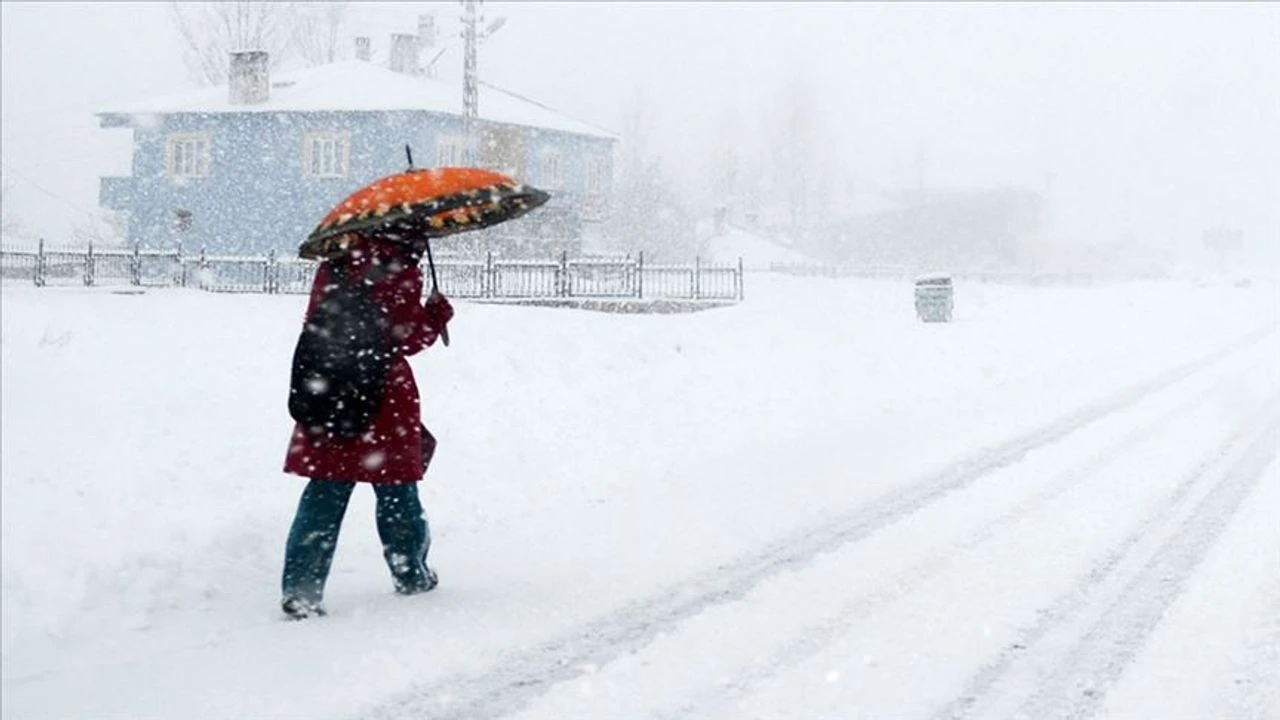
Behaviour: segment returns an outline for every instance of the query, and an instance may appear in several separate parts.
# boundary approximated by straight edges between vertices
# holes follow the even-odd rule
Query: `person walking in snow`
[[[381,313],[380,325],[388,338],[381,401],[369,410],[371,415],[353,432],[338,432],[336,423],[295,424],[288,448],[284,472],[310,478],[301,495],[287,540],[282,579],[282,610],[295,620],[325,614],[323,594],[349,498],[357,483],[369,483],[376,495],[376,525],[396,593],[408,595],[432,590],[439,580],[427,563],[431,532],[417,491],[435,442],[420,421],[420,396],[407,358],[434,344],[454,315],[450,302],[436,290],[422,303],[423,275],[418,265],[423,246],[352,234],[344,256],[321,263],[314,277],[304,327],[310,329],[319,308],[336,286],[360,287]],[[295,354],[295,384],[301,343]],[[291,414],[296,389],[291,387]]]

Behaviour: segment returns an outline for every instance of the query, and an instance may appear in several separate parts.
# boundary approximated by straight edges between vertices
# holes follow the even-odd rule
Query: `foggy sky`
[[[923,182],[948,187],[1019,185],[1050,191],[1057,239],[1079,242],[1111,241],[1127,230],[1144,243],[1185,249],[1195,245],[1203,228],[1219,223],[1243,228],[1254,252],[1273,260],[1280,242],[1280,4],[902,4],[548,3],[484,3],[486,17],[506,16],[507,25],[481,48],[481,78],[619,132],[638,101],[650,120],[649,143],[682,188],[705,184],[708,158],[716,146],[732,141],[748,154],[760,155],[776,144],[768,130],[782,111],[784,94],[805,88],[815,109],[809,116],[830,176],[854,189]],[[145,98],[191,87],[163,4],[0,4],[3,58],[1,90],[6,215],[15,216],[29,233],[62,234],[96,204],[98,175],[128,172],[126,136],[97,129],[92,113],[110,102]],[[359,3],[350,34],[373,34],[376,46],[392,31],[411,31],[417,11],[435,10],[444,36],[457,32],[458,3]],[[443,64],[444,79],[456,77],[460,56],[455,46]]]

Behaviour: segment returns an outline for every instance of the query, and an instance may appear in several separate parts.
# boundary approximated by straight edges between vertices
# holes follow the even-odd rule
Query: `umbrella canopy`
[[[499,173],[478,168],[445,167],[409,170],[382,178],[355,192],[331,210],[299,248],[299,257],[314,259],[334,257],[345,252],[349,232],[407,241],[441,237],[492,226],[521,216],[546,203],[551,198],[549,194]]]

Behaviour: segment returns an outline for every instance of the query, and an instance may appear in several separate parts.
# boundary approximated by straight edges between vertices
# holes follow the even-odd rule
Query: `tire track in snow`
[[[1095,713],[1109,688],[1125,669],[1165,611],[1184,590],[1188,579],[1220,536],[1245,500],[1259,483],[1267,466],[1276,455],[1280,425],[1274,422],[1255,441],[1222,481],[1197,507],[1193,516],[1184,521],[1173,538],[1168,541],[1082,640],[1075,650],[1058,669],[1055,678],[1020,708],[1019,716],[1035,718],[1063,717],[1070,718],[1090,717]]]
[[[582,676],[588,667],[600,667],[614,658],[641,648],[661,634],[713,605],[741,599],[754,587],[772,575],[803,566],[822,553],[869,536],[993,472],[1015,464],[1032,451],[1056,442],[1080,429],[1128,407],[1226,359],[1273,334],[1275,327],[1263,327],[1203,356],[1180,365],[959,462],[939,472],[895,490],[855,510],[799,532],[739,560],[681,582],[534,647],[508,654],[484,673],[450,676],[424,685],[371,710],[360,717],[384,720],[399,718],[458,718],[469,720],[500,717],[515,712],[557,684]]]
[[[1057,478],[947,548],[886,579],[869,592],[857,595],[826,620],[809,628],[758,662],[700,698],[685,703],[676,711],[660,714],[662,718],[720,717],[758,684],[813,657],[870,615],[907,595],[949,567],[960,554],[975,549],[1092,477],[1101,469],[1122,458],[1193,411],[1216,399],[1234,378],[1228,378],[1215,383],[1112,442],[1083,463],[1059,473]],[[1179,489],[1152,513],[1153,518],[1163,517],[1190,488],[1180,484]],[[1232,438],[1238,443],[1245,431],[1241,429]],[[1262,363],[1251,365],[1244,375],[1261,367]],[[1222,448],[1216,448],[1210,457],[1216,457]]]
[[[1263,621],[1259,623],[1251,635],[1252,640],[1246,648],[1231,686],[1227,689],[1223,717],[1232,718],[1280,718],[1280,582],[1272,582],[1271,587],[1272,599]]]
[[[1260,414],[1179,480],[1174,491],[1145,521],[1102,559],[1074,587],[1041,612],[1037,623],[1025,631],[1020,641],[975,676],[964,693],[934,714],[934,720],[980,717],[1049,718],[1091,718],[1164,613],[1184,589],[1187,580],[1211,548],[1275,456],[1280,430],[1280,397],[1271,397]],[[1221,477],[1185,514],[1177,508],[1193,497],[1199,485],[1233,455],[1237,455]],[[1144,552],[1141,545],[1155,537],[1158,544]],[[1055,648],[1070,648],[1054,662]],[[1259,422],[1266,423],[1263,432],[1256,431]],[[1252,438],[1242,453],[1238,447]]]

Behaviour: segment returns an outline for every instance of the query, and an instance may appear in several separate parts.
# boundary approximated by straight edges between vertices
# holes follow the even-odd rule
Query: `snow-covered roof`
[[[157,115],[179,113],[314,112],[331,111],[423,111],[462,116],[462,88],[436,80],[402,73],[370,62],[346,61],[284,73],[272,77],[268,100],[254,104],[231,104],[227,85],[139,101],[107,110],[98,114],[137,115]],[[483,83],[478,92],[480,120],[503,123],[616,140],[616,135],[604,129],[564,115],[531,100]]]
[[[787,264],[812,264],[816,261],[802,253],[755,234],[730,226],[722,234],[711,238],[709,242],[709,253],[713,262],[728,264],[736,263],[740,257],[746,269],[757,270],[768,270],[774,263]]]

